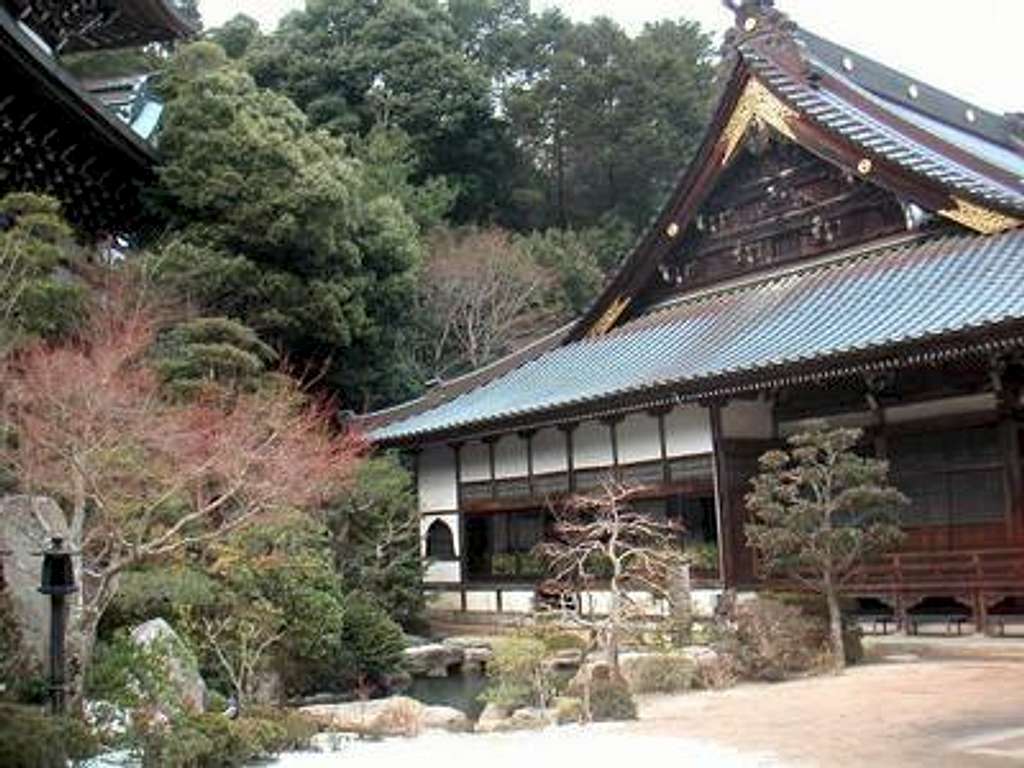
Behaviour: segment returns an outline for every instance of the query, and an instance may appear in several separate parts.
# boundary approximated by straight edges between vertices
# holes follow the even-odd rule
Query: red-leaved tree
[[[129,566],[170,557],[184,548],[202,544],[269,516],[297,509],[315,511],[347,486],[364,446],[359,436],[340,434],[332,425],[328,406],[309,400],[294,381],[281,374],[259,391],[184,403],[165,398],[147,358],[157,326],[150,312],[110,306],[76,344],[34,347],[0,364],[3,420],[15,438],[0,448],[0,458],[14,470],[23,492],[52,495],[67,509],[71,546],[78,551],[80,591],[73,609],[71,645],[81,672],[88,664],[100,619],[117,591],[119,575]]]

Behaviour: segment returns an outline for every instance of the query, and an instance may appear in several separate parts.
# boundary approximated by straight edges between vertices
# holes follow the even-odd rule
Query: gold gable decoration
[[[596,337],[606,334],[614,325],[631,302],[631,297],[619,296],[608,308],[598,321],[593,325],[587,335],[589,337]]]
[[[941,215],[982,234],[994,234],[1020,226],[1023,222],[1019,219],[993,211],[987,208],[971,203],[960,198],[954,197],[955,208],[944,209],[939,211]]]
[[[743,91],[723,132],[721,141],[726,142],[722,160],[723,167],[730,161],[752,123],[770,126],[789,139],[795,141],[795,135],[788,122],[797,117],[797,113],[783,102],[755,78],[750,78],[745,86]]]

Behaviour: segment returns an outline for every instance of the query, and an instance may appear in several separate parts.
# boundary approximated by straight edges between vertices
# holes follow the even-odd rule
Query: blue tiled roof
[[[538,415],[548,411],[666,385],[697,384],[706,379],[816,361],[857,352],[867,352],[900,343],[920,341],[1024,318],[1024,229],[993,236],[950,235],[919,238],[716,290],[697,293],[628,323],[609,335],[561,346],[480,387],[432,409],[377,429],[369,435],[375,441],[397,440],[460,428],[481,427],[500,419]]]

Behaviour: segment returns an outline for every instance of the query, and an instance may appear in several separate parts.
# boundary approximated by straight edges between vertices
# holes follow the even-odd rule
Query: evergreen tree
[[[327,360],[326,380],[352,408],[368,408],[409,395],[412,384],[404,348],[414,271],[419,262],[418,228],[397,199],[368,179],[362,166],[340,140],[308,127],[306,118],[285,96],[259,88],[248,74],[228,62],[222,49],[206,41],[185,48],[170,64],[160,85],[167,99],[158,200],[179,233],[155,262],[158,276],[197,303],[204,312],[237,318],[281,350],[291,366],[317,368]]]

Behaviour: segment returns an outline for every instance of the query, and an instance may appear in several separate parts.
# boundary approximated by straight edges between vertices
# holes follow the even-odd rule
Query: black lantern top
[[[75,584],[71,552],[64,548],[62,537],[52,537],[50,548],[42,553],[43,557],[40,592],[45,595],[66,595],[74,592],[78,589]]]

